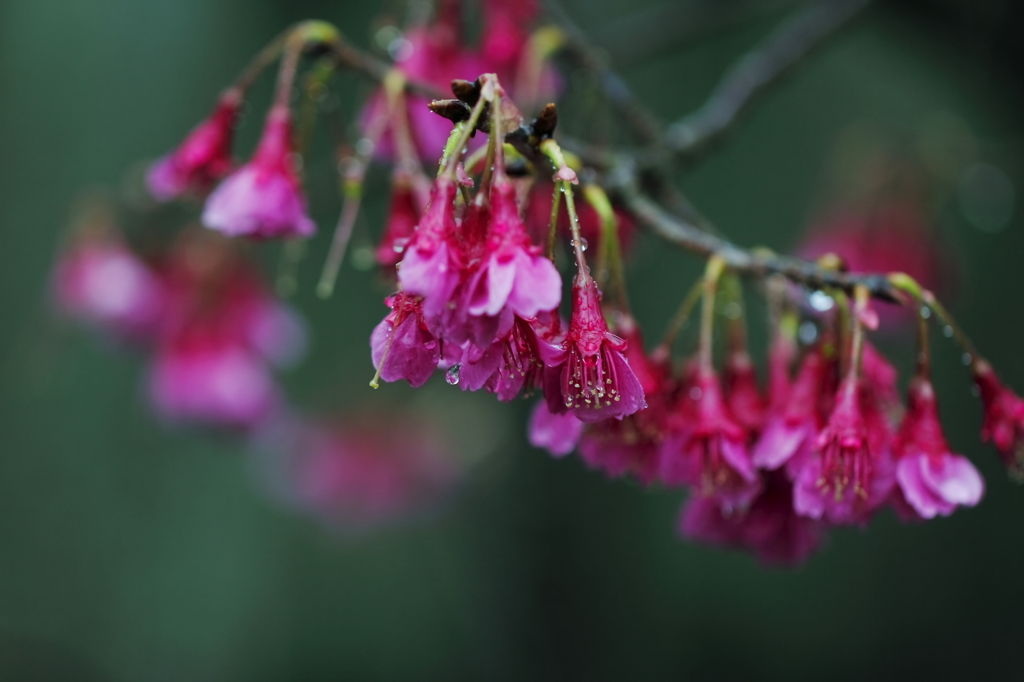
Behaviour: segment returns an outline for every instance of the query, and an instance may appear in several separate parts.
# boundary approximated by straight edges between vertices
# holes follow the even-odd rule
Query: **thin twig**
[[[820,267],[814,263],[797,258],[777,255],[766,250],[750,250],[742,248],[717,235],[709,233],[669,213],[635,189],[625,188],[618,193],[628,209],[654,232],[663,238],[696,254],[709,257],[715,255],[721,258],[729,269],[741,274],[762,277],[772,274],[780,274],[795,282],[813,289],[834,288],[851,293],[856,285],[864,286],[873,297],[889,301],[896,301],[893,287],[885,274],[846,273]]]
[[[868,4],[871,0],[819,0],[785,22],[755,49],[745,55],[725,75],[703,105],[696,111],[668,127],[663,143],[656,149],[651,149],[638,160],[641,166],[662,164],[665,154],[671,154],[680,157],[692,157],[698,155],[720,140],[759,95],[786,75],[810,53]]]

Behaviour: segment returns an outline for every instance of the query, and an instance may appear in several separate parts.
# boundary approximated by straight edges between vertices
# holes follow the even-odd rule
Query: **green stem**
[[[698,361],[703,369],[708,370],[713,369],[713,344],[714,306],[718,282],[725,268],[725,261],[717,255],[713,255],[708,260],[705,271],[704,280],[701,325]]]

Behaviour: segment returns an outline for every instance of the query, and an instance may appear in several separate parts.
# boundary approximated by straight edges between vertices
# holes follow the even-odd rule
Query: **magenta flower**
[[[546,402],[542,400],[536,404],[531,414],[528,432],[529,441],[534,447],[546,449],[550,454],[556,457],[562,457],[572,452],[576,447],[584,427],[583,423],[571,412],[566,412],[562,414],[554,414],[548,408]]]
[[[1024,400],[1002,384],[989,364],[983,360],[978,360],[973,364],[974,379],[979,390],[984,409],[984,418],[981,436],[983,442],[992,442],[999,452],[1009,470],[1018,476],[1024,476]]]
[[[498,316],[506,307],[522,318],[534,318],[541,312],[552,311],[558,307],[562,293],[562,280],[552,262],[542,255],[540,248],[532,245],[520,218],[516,204],[515,188],[502,172],[492,183],[490,214],[484,251],[479,268],[471,277],[468,311],[471,315]]]
[[[271,494],[285,506],[319,521],[332,530],[359,533],[412,520],[434,508],[453,492],[463,475],[465,467],[451,445],[435,427],[420,421],[413,415],[392,410],[387,414],[359,414],[340,424],[288,420],[260,433],[256,440],[257,470]],[[394,428],[396,420],[403,428]]]
[[[615,328],[627,343],[625,354],[644,391],[647,407],[620,419],[606,419],[588,425],[579,444],[579,454],[589,467],[603,471],[608,476],[614,478],[629,474],[634,476],[644,485],[650,485],[658,476],[660,448],[666,434],[669,409],[669,395],[673,386],[670,376],[671,367],[667,357],[647,357],[639,330],[631,316],[621,314],[616,321]]]
[[[52,278],[52,296],[62,315],[82,322],[99,331],[121,339],[142,340],[153,333],[159,320],[164,298],[163,287],[155,274],[117,239],[106,235],[92,236],[83,234],[76,237],[68,249],[59,255]]]
[[[682,508],[679,520],[679,532],[683,537],[717,547],[742,549],[753,552],[764,565],[789,566],[800,564],[820,546],[824,534],[823,523],[795,514],[792,503],[792,486],[784,476],[773,474],[766,476],[764,489],[744,512],[724,507],[716,497],[693,496]]]
[[[190,193],[201,193],[206,191],[218,180],[232,169],[231,146],[233,130],[242,102],[242,92],[233,88],[226,91],[220,98],[212,114],[194,129],[189,134],[179,147],[150,166],[146,176],[146,185],[153,197],[159,201],[169,201]]]
[[[965,457],[951,453],[942,432],[938,417],[937,404],[933,386],[926,378],[915,377],[908,390],[908,409],[893,445],[893,451],[896,458],[896,479],[904,499],[920,518],[930,519],[937,515],[947,516],[953,512],[957,505],[974,506],[979,502],[984,492],[984,483],[979,473]]]
[[[159,415],[173,422],[197,422],[236,427],[253,427],[265,420],[281,402],[268,365],[257,353],[236,342],[195,331],[158,348],[148,378],[149,396]]]
[[[839,386],[835,406],[827,424],[815,442],[815,451],[802,468],[794,483],[794,507],[798,513],[816,519],[825,519],[834,524],[861,523],[887,499],[895,483],[887,433],[876,409],[864,399],[864,390],[859,379],[847,378]]]
[[[735,420],[751,434],[759,433],[764,424],[766,405],[757,385],[757,378],[751,358],[746,351],[737,351],[729,354],[725,361],[722,380],[726,403]]]
[[[460,387],[472,391],[485,389],[503,402],[511,401],[524,391],[528,394],[543,386],[543,374],[547,361],[561,356],[561,344],[564,334],[561,330],[561,322],[556,312],[544,312],[536,318],[528,320],[516,316],[511,329],[503,338],[496,341],[482,354],[475,353],[471,345],[462,354]]]
[[[747,449],[747,433],[728,412],[718,378],[713,369],[698,367],[692,380],[684,389],[684,394],[674,416],[675,422],[673,430],[662,445],[660,459],[660,479],[667,485],[691,485],[696,495],[715,496],[726,509],[745,509],[758,493],[761,485]]]
[[[759,468],[773,470],[785,465],[793,478],[813,451],[816,437],[821,428],[818,406],[821,401],[821,393],[828,364],[819,349],[811,349],[803,359],[797,376],[788,393],[788,402],[777,404],[767,418],[763,432],[753,448],[752,461]]]
[[[460,282],[462,266],[457,249],[452,245],[457,227],[454,214],[454,200],[457,189],[456,183],[444,176],[437,178],[431,194],[431,200],[422,217],[399,265],[398,277],[401,288],[406,293],[423,297],[422,312],[427,319],[436,319],[446,312],[453,293]]]
[[[412,239],[426,202],[420,202],[417,193],[408,180],[396,178],[392,183],[388,213],[380,241],[375,252],[377,264],[391,269],[401,261],[408,246]]]
[[[600,307],[600,293],[594,280],[587,273],[581,273],[573,286],[573,304],[569,328],[562,345],[561,358],[553,358],[545,373],[545,396],[550,410],[556,414],[572,411],[581,421],[590,423],[609,418],[620,418],[634,413],[646,406],[643,389],[624,354],[627,343],[609,331]]]
[[[295,313],[269,295],[257,276],[239,256],[232,243],[209,232],[184,233],[161,270],[166,295],[160,313],[157,343],[147,378],[147,392],[158,414],[170,422],[188,422],[248,429],[260,426],[280,408],[282,402],[272,374],[272,365],[283,365],[296,361],[305,349],[305,329]]]
[[[275,238],[308,237],[315,233],[315,225],[306,212],[306,205],[292,161],[291,118],[287,105],[277,104],[269,112],[260,142],[252,159],[230,175],[217,187],[207,200],[201,220],[209,228],[230,236],[248,236],[256,238]]]
[[[387,298],[384,303],[391,308],[390,312],[377,326],[372,333],[370,341],[373,363],[381,379],[388,382],[404,379],[414,387],[423,385],[437,367],[441,359],[441,343],[428,329],[422,313],[422,298],[403,292],[399,292]]]

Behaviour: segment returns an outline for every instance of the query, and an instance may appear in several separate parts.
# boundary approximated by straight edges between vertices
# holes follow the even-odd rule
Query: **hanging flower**
[[[306,212],[306,205],[292,161],[291,117],[287,104],[276,104],[269,112],[260,142],[252,159],[225,179],[208,198],[202,216],[202,222],[208,227],[229,236],[248,236],[256,238],[275,238],[308,237],[315,233],[315,225]]]
[[[189,193],[201,193],[207,191],[213,184],[230,171],[232,166],[231,147],[234,126],[240,111],[243,93],[232,87],[221,96],[212,114],[191,131],[179,147],[150,166],[146,176],[146,185],[153,197],[162,202],[179,198]]]
[[[939,423],[935,393],[931,382],[921,376],[912,380],[908,393],[908,409],[893,445],[893,450],[896,461],[896,480],[904,499],[921,518],[929,519],[937,515],[948,516],[958,505],[973,506],[979,502],[984,492],[984,484],[980,475],[971,463],[964,457],[950,452]]]

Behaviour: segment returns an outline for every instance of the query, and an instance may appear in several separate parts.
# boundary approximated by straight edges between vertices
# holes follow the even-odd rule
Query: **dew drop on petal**
[[[461,363],[457,363],[449,368],[446,373],[445,380],[450,385],[458,385],[460,380],[460,375]]]

